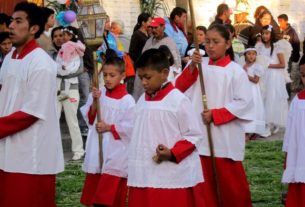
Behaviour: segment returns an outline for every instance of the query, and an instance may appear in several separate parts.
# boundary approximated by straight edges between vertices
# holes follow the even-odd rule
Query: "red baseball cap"
[[[155,17],[157,18],[153,18],[150,25],[152,27],[156,27],[161,25],[165,25],[165,20],[164,19],[160,17]]]

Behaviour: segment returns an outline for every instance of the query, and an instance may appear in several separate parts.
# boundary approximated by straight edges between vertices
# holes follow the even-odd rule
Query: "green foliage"
[[[167,4],[164,0],[140,0],[140,6],[141,12],[145,12],[150,14],[152,16],[156,16],[158,10],[163,10],[166,15],[168,15],[169,11],[169,8]]]
[[[244,3],[245,5],[249,5],[249,4],[248,0],[236,0],[236,5],[238,5],[240,3]]]
[[[247,144],[245,161],[243,162],[250,185],[251,194],[253,203],[253,207],[282,207],[280,198],[281,194],[281,178],[283,170],[283,165],[284,157],[281,149],[282,145],[282,141],[263,141],[252,141]],[[76,207],[81,206],[79,202],[85,176],[81,169],[81,162],[67,162],[65,171],[57,176],[57,201],[58,207]]]

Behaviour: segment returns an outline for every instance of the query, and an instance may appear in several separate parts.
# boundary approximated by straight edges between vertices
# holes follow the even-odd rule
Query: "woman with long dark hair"
[[[152,19],[151,15],[147,13],[142,13],[138,16],[137,23],[134,28],[130,43],[129,52],[129,54],[132,60],[135,62],[142,52],[142,50],[149,36],[147,31],[149,26]]]

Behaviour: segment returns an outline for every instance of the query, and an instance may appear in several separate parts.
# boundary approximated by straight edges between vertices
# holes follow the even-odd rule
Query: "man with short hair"
[[[166,24],[165,25],[165,32],[168,36],[174,40],[179,50],[180,56],[180,57],[184,57],[186,49],[188,45],[187,36],[185,32],[184,26],[185,26],[187,15],[187,11],[184,9],[180,7],[175,7],[172,11],[170,15],[170,18],[165,17]]]
[[[278,20],[281,31],[281,36],[282,34],[283,38],[290,42],[291,45],[293,50],[292,51],[288,64],[288,71],[290,74],[292,79],[292,83],[287,84],[287,90],[290,97],[291,95],[291,91],[297,91],[300,87],[300,77],[298,67],[299,69],[298,64],[297,64],[300,58],[300,41],[298,36],[294,28],[293,29],[289,23],[289,21],[288,17],[286,14],[282,14],[278,16]]]
[[[218,5],[217,10],[217,14],[214,21],[210,24],[210,26],[214,24],[225,24],[230,23],[230,18],[231,12],[229,6],[227,4],[223,3],[223,4]]]
[[[34,3],[22,2],[16,5],[12,17],[12,21],[9,26],[10,32],[10,38],[15,48],[6,57],[3,63],[0,73],[0,85],[2,85],[0,92],[0,207],[56,207],[55,198],[56,174],[64,170],[64,163],[59,124],[56,111],[56,65],[49,55],[42,50],[35,41],[44,30],[44,21],[41,17],[42,13],[41,9]]]

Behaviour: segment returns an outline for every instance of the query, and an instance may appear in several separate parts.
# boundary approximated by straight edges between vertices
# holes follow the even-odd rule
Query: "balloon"
[[[70,26],[69,25],[69,23],[65,22],[64,17],[65,13],[66,12],[62,11],[58,13],[56,17],[56,19],[59,25],[63,26],[64,27]]]
[[[66,0],[58,0],[56,1],[60,4],[65,4],[66,2]]]
[[[69,23],[73,23],[71,22],[75,21],[76,17],[76,13],[73,11],[69,10],[64,13],[64,18],[65,22]]]

